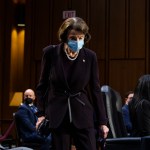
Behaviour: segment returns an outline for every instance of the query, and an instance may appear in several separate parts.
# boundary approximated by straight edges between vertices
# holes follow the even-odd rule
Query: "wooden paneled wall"
[[[34,29],[33,30],[29,29],[26,30],[31,34],[25,33],[27,34],[26,39],[30,37],[32,42],[29,48],[29,40],[26,44],[28,50],[32,51],[32,63],[34,70],[31,76],[31,83],[33,87],[36,86],[39,76],[41,56],[42,56],[42,48],[50,44],[58,44],[57,35],[57,31],[63,20],[62,15],[63,10],[76,10],[77,16],[82,17],[89,25],[92,38],[87,46],[93,50],[97,53],[99,63],[100,71],[100,76],[101,84],[108,84],[120,92],[122,95],[129,90],[133,90],[135,86],[137,80],[141,75],[149,72],[149,7],[149,0],[131,0],[133,1],[125,0],[84,0],[80,1],[80,2],[76,0],[60,1],[58,6],[58,0],[48,1],[50,0],[45,0],[44,2],[38,1],[28,1],[27,6],[32,4],[31,12],[27,16],[31,15],[32,17],[30,21],[29,27]]]
[[[150,7],[149,0],[76,0],[43,0],[45,1],[37,0],[26,0],[26,16],[25,39],[24,70],[24,83],[20,89],[32,88],[35,89],[38,82],[42,55],[42,49],[49,44],[58,44],[57,33],[59,27],[64,20],[62,18],[62,14],[64,10],[76,10],[76,15],[84,19],[89,26],[92,38],[86,46],[96,52],[98,57],[100,77],[101,85],[108,84],[116,90],[123,96],[128,90],[133,90],[139,77],[144,74],[150,73],[150,68],[149,61],[150,57],[149,48],[150,40],[149,35]],[[9,56],[10,50],[8,45],[6,49],[0,50],[0,52],[6,56],[6,59],[9,63]],[[4,92],[7,96],[9,92],[9,80],[5,82],[7,88],[2,88],[0,94]],[[8,71],[3,72],[0,70],[2,74],[0,76],[2,81],[4,76],[9,79],[9,64],[8,66]],[[11,10],[5,9],[3,14],[8,14],[6,19],[4,21],[5,25],[12,16],[7,12]],[[2,116],[9,117],[16,108],[10,108],[8,115],[5,116],[3,111]],[[5,99],[5,107],[7,107],[8,96],[5,97],[0,95],[0,100]],[[7,32],[4,42],[6,43],[6,39],[10,38],[9,30],[5,29]],[[4,33],[0,30],[0,35],[2,39]],[[9,8],[12,5],[6,0],[2,0],[7,2]],[[0,59],[0,68],[4,65]],[[2,58],[2,59],[6,65],[8,63]]]

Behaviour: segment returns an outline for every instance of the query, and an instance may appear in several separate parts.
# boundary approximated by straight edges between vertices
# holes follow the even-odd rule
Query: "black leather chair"
[[[16,134],[17,144],[15,144],[19,147],[23,147],[30,148],[36,150],[40,150],[41,144],[41,143],[27,141],[23,141],[20,135],[19,128],[19,123],[15,116],[15,113],[13,113],[15,124]]]
[[[109,126],[111,130],[110,131],[109,137],[111,138],[122,137],[127,137],[127,132],[123,121],[122,112],[122,100],[120,94],[109,86],[105,85],[101,87],[101,90],[105,104],[108,118],[109,120]]]
[[[145,136],[141,138],[141,150],[150,150],[150,136]]]
[[[126,129],[123,121],[122,112],[122,100],[120,94],[108,85],[105,85],[101,87],[101,90],[103,97],[107,113],[108,120],[108,124],[110,131],[110,132],[107,139],[106,140],[106,144],[105,149],[108,150],[140,150],[141,144],[141,137],[128,137]]]

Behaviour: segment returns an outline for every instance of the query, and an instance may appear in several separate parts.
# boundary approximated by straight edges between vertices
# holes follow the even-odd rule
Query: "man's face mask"
[[[33,99],[29,98],[25,98],[24,101],[26,104],[31,104],[33,101]]]
[[[69,48],[73,51],[76,52],[80,50],[83,46],[84,44],[84,40],[82,39],[77,41],[75,40],[68,40],[68,44],[67,42]]]

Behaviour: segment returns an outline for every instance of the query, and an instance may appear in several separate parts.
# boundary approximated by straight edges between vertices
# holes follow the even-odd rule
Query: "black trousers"
[[[77,129],[72,123],[70,123],[68,118],[67,116],[59,128],[55,129],[52,130],[52,137],[53,145],[52,143],[53,150],[71,150],[71,144],[73,144],[75,145],[77,150],[96,150],[96,132],[94,128]]]

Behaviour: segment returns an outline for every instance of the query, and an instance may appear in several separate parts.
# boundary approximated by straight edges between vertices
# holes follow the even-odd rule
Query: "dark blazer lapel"
[[[55,61],[57,62],[55,62],[56,66],[55,65],[57,75],[58,75],[62,83],[63,81],[64,84],[64,86],[65,84],[68,90],[69,88],[69,87],[65,73],[63,65],[62,61],[63,62],[61,55],[61,53],[63,46],[61,43],[56,49],[56,54],[57,52],[56,57]]]

